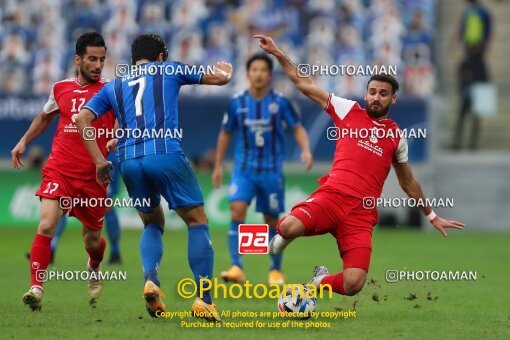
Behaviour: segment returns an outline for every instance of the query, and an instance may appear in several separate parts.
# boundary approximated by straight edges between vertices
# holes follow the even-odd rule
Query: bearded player
[[[391,166],[395,169],[400,185],[409,197],[418,200],[426,201],[420,185],[414,176],[408,163],[408,151],[406,139],[397,137],[398,125],[387,117],[391,105],[396,103],[396,96],[399,86],[395,78],[388,75],[373,75],[367,85],[365,96],[365,110],[357,102],[334,96],[315,84],[310,77],[302,77],[293,63],[276,45],[270,37],[256,35],[260,47],[266,52],[275,56],[287,75],[301,92],[319,105],[333,118],[336,128],[357,131],[375,129],[383,130],[387,137],[383,138],[353,138],[349,136],[337,141],[332,168],[329,174],[319,179],[320,186],[308,199],[295,205],[288,216],[282,219],[277,226],[278,234],[270,241],[270,253],[279,254],[294,238],[330,233],[336,238],[338,247],[343,263],[343,271],[331,276],[325,266],[316,267],[311,283],[316,284],[330,284],[334,292],[345,295],[355,295],[361,290],[365,282],[370,263],[372,230],[378,219],[377,210],[373,207],[365,209],[363,205],[363,198],[375,198],[379,197]],[[420,208],[430,223],[446,237],[446,228],[463,229],[464,224],[439,217],[428,205]]]
[[[29,290],[23,297],[23,302],[35,311],[41,309],[42,303],[44,272],[47,268],[51,257],[51,242],[58,222],[65,213],[74,216],[83,223],[83,238],[89,258],[87,266],[90,272],[98,272],[107,242],[100,236],[105,214],[105,207],[70,206],[70,199],[79,197],[85,200],[89,198],[106,198],[106,185],[99,185],[95,178],[95,165],[82,142],[75,123],[76,118],[81,108],[95,93],[99,92],[106,82],[101,76],[106,54],[105,42],[100,34],[91,31],[79,37],[76,43],[75,65],[78,71],[77,78],[68,79],[55,83],[43,110],[33,121],[28,130],[11,152],[13,165],[17,169],[23,167],[21,157],[29,143],[46,130],[56,116],[61,115],[53,141],[51,154],[42,171],[42,182],[36,194],[41,199],[40,222],[30,252],[30,264],[31,286]],[[94,305],[102,290],[102,282],[97,275],[89,275],[88,290],[91,304]],[[109,114],[93,123],[96,128],[114,129],[115,115]],[[102,155],[107,155],[107,138],[101,138],[98,142]]]

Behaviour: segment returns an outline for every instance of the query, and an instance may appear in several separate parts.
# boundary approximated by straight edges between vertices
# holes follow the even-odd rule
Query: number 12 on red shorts
[[[269,226],[266,224],[240,224],[238,227],[238,250],[239,254],[268,254],[269,246]]]

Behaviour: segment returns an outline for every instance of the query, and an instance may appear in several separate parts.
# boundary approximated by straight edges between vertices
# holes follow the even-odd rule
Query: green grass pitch
[[[318,300],[318,311],[356,310],[356,317],[333,320],[320,319],[316,321],[330,322],[330,328],[300,329],[296,328],[214,329],[194,329],[181,327],[181,319],[151,319],[146,312],[142,298],[143,280],[138,250],[140,231],[128,230],[122,232],[122,245],[123,265],[119,267],[104,266],[103,270],[126,270],[127,281],[107,281],[96,309],[89,308],[85,281],[51,281],[46,284],[42,312],[34,313],[22,304],[21,297],[29,287],[28,262],[24,255],[29,249],[33,236],[33,230],[3,228],[0,244],[0,298],[1,304],[0,333],[2,338],[28,339],[65,337],[70,338],[199,338],[256,339],[293,337],[323,339],[335,337],[340,338],[426,339],[431,338],[510,338],[510,302],[508,265],[510,258],[508,247],[509,234],[502,233],[460,232],[451,231],[449,237],[444,240],[438,233],[398,230],[375,230],[373,239],[374,243],[369,281],[361,293],[353,297],[334,295],[333,299]],[[324,236],[299,239],[289,247],[284,257],[284,270],[289,282],[304,282],[309,280],[315,265],[327,265],[331,272],[340,271],[341,265],[333,237]],[[187,263],[187,235],[185,231],[167,230],[164,235],[165,251],[160,270],[160,278],[166,295],[165,302],[169,311],[184,311],[190,309],[192,300],[179,297],[176,290],[178,280],[192,275]],[[404,281],[396,283],[387,283],[384,278],[387,269],[408,270],[428,270],[477,271],[477,281]],[[64,270],[76,270],[84,268],[86,257],[82,244],[80,230],[71,228],[64,234],[56,256],[56,263],[49,269]],[[275,299],[215,299],[219,310],[270,312],[277,311]],[[244,256],[247,278],[254,283],[267,281],[268,257],[263,255]],[[229,266],[225,232],[213,231],[212,236],[215,249],[215,275]],[[263,322],[284,322],[282,318],[275,319],[259,318]],[[223,318],[234,323],[242,319]],[[189,322],[195,322],[194,318],[184,318]]]

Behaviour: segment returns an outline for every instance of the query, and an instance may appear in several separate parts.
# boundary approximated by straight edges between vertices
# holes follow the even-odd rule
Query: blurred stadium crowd
[[[131,40],[141,32],[157,33],[165,37],[170,53],[170,59],[192,64],[212,64],[219,60],[231,61],[237,70],[233,85],[226,87],[188,87],[184,94],[205,95],[229,95],[245,87],[245,61],[252,54],[260,51],[252,35],[256,33],[271,35],[294,62],[315,64],[395,65],[406,96],[426,97],[434,91],[434,40],[433,36],[435,0],[234,0],[164,0],[0,0],[0,93],[47,95],[53,82],[74,76],[74,42],[79,35],[87,31],[94,30],[102,33],[109,48],[103,76],[113,78],[116,63],[129,63]],[[366,81],[365,77],[321,77],[316,80],[327,89],[339,93],[356,96],[362,94]],[[294,94],[294,87],[277,69],[274,74],[274,87],[288,95]]]

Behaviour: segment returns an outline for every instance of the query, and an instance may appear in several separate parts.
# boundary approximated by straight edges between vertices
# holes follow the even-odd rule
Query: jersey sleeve
[[[297,126],[301,123],[301,120],[299,115],[292,102],[285,98],[284,100],[283,98],[283,104],[284,106],[282,114],[283,114],[283,118],[288,127],[293,128]]]
[[[327,113],[335,119],[337,117],[342,121],[356,104],[357,106],[357,102],[339,97],[336,96],[332,93],[330,93],[328,103],[325,109]]]
[[[181,64],[183,63],[176,63],[175,67],[181,69],[175,70],[179,76],[180,81],[182,85],[187,85],[200,84],[202,77],[205,73],[200,66]]]
[[[406,139],[407,138],[401,137],[397,148],[393,156],[393,162],[396,163],[407,163],[408,161],[408,144]]]
[[[59,111],[59,109],[58,105],[54,96],[54,86],[52,86],[51,92],[50,92],[48,100],[44,106],[43,108],[43,112],[47,114],[50,114]]]
[[[235,115],[236,111],[235,105],[236,101],[235,99],[232,99],[229,104],[228,108],[224,115],[222,123],[222,129],[226,131],[230,132],[234,131],[237,127],[237,120]]]
[[[91,98],[83,108],[90,110],[95,115],[96,119],[99,118],[107,112],[113,108],[108,97],[107,93],[107,89],[110,83],[103,87],[100,91]]]

